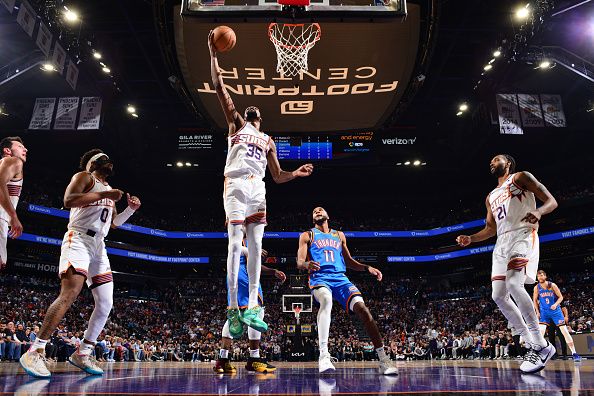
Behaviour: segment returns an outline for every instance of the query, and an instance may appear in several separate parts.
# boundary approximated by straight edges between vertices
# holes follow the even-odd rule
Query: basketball
[[[234,31],[230,27],[226,26],[219,26],[214,29],[213,36],[213,42],[217,52],[226,52],[230,50],[235,46],[236,42],[236,36]]]

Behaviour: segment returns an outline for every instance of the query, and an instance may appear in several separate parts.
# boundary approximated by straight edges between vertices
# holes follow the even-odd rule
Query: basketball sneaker
[[[534,348],[534,346],[530,349],[529,349],[524,358],[524,362],[520,365],[520,369],[522,373],[529,374],[535,373],[543,369],[548,361],[552,358],[556,351],[555,347],[547,341],[547,345],[543,347]]]
[[[581,362],[581,360],[582,360],[580,355],[576,353],[573,353],[572,355],[574,363],[575,362]]]
[[[398,375],[398,370],[395,366],[394,368],[392,361],[388,360],[384,360],[380,361],[379,366],[379,372],[383,375]]]
[[[236,370],[235,366],[232,365],[230,360],[227,358],[218,358],[215,365],[213,368],[214,371],[219,374],[235,374],[237,370]]]
[[[326,373],[333,372],[336,370],[334,365],[332,364],[331,357],[329,353],[322,353],[324,354],[320,354],[319,361],[319,373]]]
[[[276,367],[270,364],[263,358],[255,358],[249,357],[246,364],[245,369],[250,372],[262,373],[266,374],[276,371]]]
[[[68,362],[91,375],[103,375],[104,371],[97,365],[96,359],[92,356],[79,354],[78,348],[68,359]]]
[[[268,325],[260,317],[261,307],[257,306],[252,308],[246,309],[241,316],[241,320],[248,326],[257,331],[262,333],[268,331]]]
[[[232,308],[227,310],[227,318],[229,322],[229,330],[232,338],[236,339],[240,338],[243,334],[244,330],[239,309],[237,308]]]
[[[29,351],[22,355],[19,360],[20,364],[26,373],[33,377],[40,378],[51,378],[51,373],[47,368],[45,362],[44,355],[34,350],[35,351]]]

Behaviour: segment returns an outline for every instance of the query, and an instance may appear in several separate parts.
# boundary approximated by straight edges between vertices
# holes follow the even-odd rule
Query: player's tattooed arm
[[[535,195],[544,204],[535,210],[528,213],[526,215],[522,220],[534,224],[538,222],[543,215],[550,213],[557,208],[558,204],[556,200],[546,187],[535,178],[531,173],[524,171],[515,174],[513,182],[519,187],[535,194]]]
[[[307,260],[308,247],[310,242],[310,232],[305,232],[300,235],[299,242],[299,246],[297,256],[297,267],[301,270],[316,271],[320,269],[319,263],[312,261]]]
[[[229,135],[235,134],[245,123],[244,119],[237,111],[231,98],[224,85],[222,74],[222,72],[218,64],[218,60],[216,50],[212,41],[213,37],[213,31],[211,30],[208,37],[208,44],[211,60],[211,75],[213,83],[217,96],[222,107],[229,127]]]
[[[469,236],[467,235],[461,235],[456,238],[456,242],[461,246],[464,247],[476,242],[480,242],[495,236],[497,232],[497,228],[495,220],[492,213],[488,197],[487,197],[485,202],[487,210],[486,223],[484,228],[478,232]]]
[[[276,146],[273,140],[271,138],[270,143],[270,148],[268,151],[267,156],[268,168],[274,181],[278,184],[287,182],[292,180],[298,177],[306,177],[310,175],[313,171],[313,164],[306,164],[301,166],[297,169],[291,172],[285,171],[281,168],[277,155]]]
[[[69,184],[66,189],[64,196],[64,207],[69,208],[85,206],[105,198],[111,199],[117,201],[120,199],[123,193],[121,190],[114,189],[100,192],[86,192],[93,187],[94,180],[88,172],[79,172],[73,176]]]

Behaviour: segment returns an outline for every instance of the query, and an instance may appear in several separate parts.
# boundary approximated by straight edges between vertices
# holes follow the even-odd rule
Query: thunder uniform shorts
[[[491,280],[505,280],[507,271],[512,269],[526,272],[526,278],[525,283],[530,284],[535,283],[539,259],[539,240],[537,231],[531,228],[524,228],[508,232],[497,237],[497,241],[493,253],[493,259]]]
[[[227,219],[233,224],[245,224],[253,223],[266,224],[266,191],[264,181],[254,176],[245,176],[234,178],[225,178],[224,197],[224,206]]]
[[[539,323],[547,326],[552,323],[558,326],[565,325],[565,320],[561,308],[558,306],[556,310],[552,310],[548,307],[544,307],[540,309],[540,316]]]
[[[327,287],[332,293],[332,297],[344,307],[347,312],[350,310],[350,303],[353,297],[357,296],[361,296],[361,294],[357,287],[349,280],[345,274],[335,274],[315,273],[310,276],[309,283],[310,289],[314,290],[319,287]]]
[[[68,230],[65,235],[62,243],[60,260],[59,265],[59,276],[66,272],[71,265],[76,272],[85,276],[87,285],[91,288],[113,281],[113,277],[103,238],[99,236],[92,237],[86,234],[73,230]]]

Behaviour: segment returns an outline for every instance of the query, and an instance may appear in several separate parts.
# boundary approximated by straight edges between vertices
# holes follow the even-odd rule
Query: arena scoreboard
[[[274,140],[277,148],[277,155],[279,160],[329,160],[342,158],[351,154],[370,153],[374,150],[372,149],[374,132],[353,132],[328,135],[324,134],[292,135],[273,135]]]

